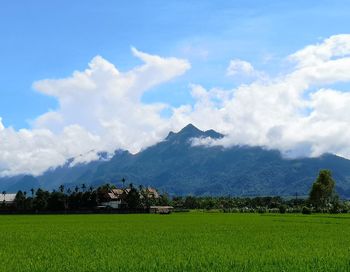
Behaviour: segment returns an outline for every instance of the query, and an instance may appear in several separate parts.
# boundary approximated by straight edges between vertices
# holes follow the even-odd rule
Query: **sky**
[[[330,152],[350,159],[350,110],[346,109],[350,101],[349,84],[350,72],[350,8],[347,1],[109,1],[19,1],[14,0],[0,2],[0,170],[0,175],[12,175],[26,173],[37,175],[49,168],[63,164],[68,158],[75,157],[74,164],[96,160],[98,150],[112,153],[117,149],[126,149],[135,153],[163,139],[170,130],[177,131],[190,122],[202,129],[214,129],[225,134],[225,138],[219,141],[211,139],[194,139],[193,144],[208,145],[258,145],[280,150],[285,157],[316,156]]]

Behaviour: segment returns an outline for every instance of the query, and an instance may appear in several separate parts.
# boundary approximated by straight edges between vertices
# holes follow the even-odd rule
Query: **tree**
[[[59,186],[59,189],[62,194],[64,192],[64,188],[65,188],[63,184]]]
[[[20,190],[19,190],[16,195],[15,200],[15,204],[17,209],[20,210],[24,210],[26,207],[26,198],[22,191]]]
[[[124,189],[125,187],[126,178],[125,180],[124,176],[121,181],[123,186],[122,188]]]
[[[185,199],[184,203],[184,207],[188,209],[195,209],[199,207],[199,206],[198,202],[196,198],[192,196],[187,196]]]
[[[33,201],[33,206],[35,210],[44,210],[47,208],[49,196],[51,194],[47,191],[41,190],[43,189],[39,189],[36,191],[36,195]]]
[[[309,195],[309,202],[317,208],[323,208],[327,206],[329,204],[336,194],[334,190],[335,185],[335,181],[333,180],[332,175],[330,170],[321,170],[316,180],[313,184]]]
[[[49,210],[54,211],[60,211],[65,210],[66,207],[65,202],[65,195],[61,192],[52,192],[49,196],[47,202],[47,206]]]
[[[140,208],[141,204],[140,195],[138,191],[133,185],[134,184],[130,184],[129,189],[130,187],[130,190],[126,196],[126,198],[125,200],[127,204],[129,209],[133,209]]]

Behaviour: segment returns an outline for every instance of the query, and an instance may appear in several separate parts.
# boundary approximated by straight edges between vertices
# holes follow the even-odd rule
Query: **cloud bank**
[[[74,163],[90,161],[96,159],[98,150],[112,152],[117,149],[125,149],[136,152],[161,140],[169,130],[178,130],[189,122],[203,129],[214,129],[228,136],[220,140],[204,139],[197,139],[194,144],[231,146],[236,145],[258,145],[281,150],[286,156],[317,156],[327,152],[350,158],[350,106],[350,93],[335,87],[341,83],[350,81],[350,34],[332,36],[318,44],[308,46],[286,57],[294,65],[291,71],[274,78],[256,76],[265,74],[254,69],[253,65],[242,60],[232,60],[227,69],[227,75],[234,76],[241,74],[254,76],[254,80],[248,84],[243,84],[231,90],[225,90],[218,87],[207,90],[202,85],[190,84],[190,91],[195,103],[175,107],[162,103],[144,104],[141,99],[144,93],[156,86],[167,82],[185,73],[191,67],[187,60],[175,58],[165,58],[145,53],[132,48],[132,54],[144,63],[126,72],[121,72],[111,63],[99,56],[94,58],[85,71],[77,71],[69,78],[54,80],[49,79],[36,82],[32,85],[38,92],[57,98],[58,108],[41,115],[34,121],[31,129],[14,130],[10,127],[4,127],[0,119],[0,175],[12,175],[22,173],[40,174],[50,167],[55,167],[64,163],[68,158],[75,157]],[[161,111],[168,108],[172,113],[170,117],[162,117]]]
[[[121,72],[111,63],[99,56],[94,57],[85,71],[77,71],[69,78],[54,80],[49,79],[35,82],[33,88],[42,93],[56,98],[59,105],[56,110],[47,112],[34,120],[32,129],[24,129],[17,131],[10,127],[6,129],[0,121],[0,175],[12,175],[22,173],[29,173],[37,175],[49,168],[64,164],[68,158],[76,158],[73,163],[87,162],[98,158],[97,151],[103,151],[112,152],[117,149],[126,149],[135,152],[160,140],[171,127],[166,120],[162,118],[160,112],[169,106],[161,103],[149,104],[143,104],[140,99],[144,93],[156,86],[179,76],[191,67],[187,60],[173,58],[164,58],[144,53],[132,48],[132,54],[144,63],[125,73]]]

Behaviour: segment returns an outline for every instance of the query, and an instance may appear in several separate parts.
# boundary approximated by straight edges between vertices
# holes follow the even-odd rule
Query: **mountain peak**
[[[203,133],[203,131],[199,129],[195,126],[192,124],[190,123],[187,125],[182,129],[178,132],[178,134],[183,133]]]
[[[175,133],[171,131],[166,138],[166,140],[176,141],[177,142],[181,142],[186,141],[192,138],[205,137],[209,137],[215,139],[221,138],[225,135],[223,135],[213,130],[202,131],[192,124],[190,123],[180,130],[179,132]]]

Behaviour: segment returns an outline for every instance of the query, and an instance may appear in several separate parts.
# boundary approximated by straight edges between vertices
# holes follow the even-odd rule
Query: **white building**
[[[16,194],[0,194],[0,206],[2,203],[9,204],[13,204],[15,200]]]

